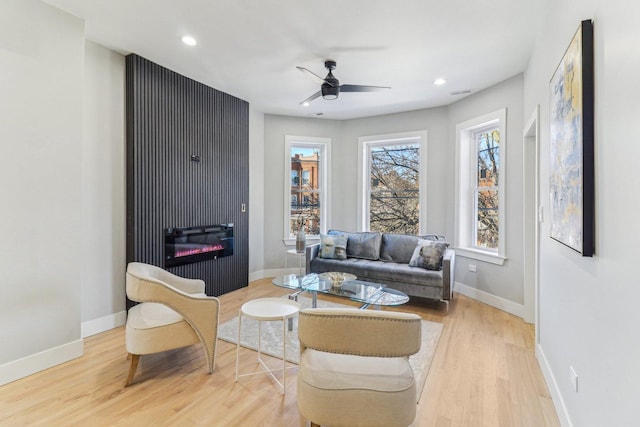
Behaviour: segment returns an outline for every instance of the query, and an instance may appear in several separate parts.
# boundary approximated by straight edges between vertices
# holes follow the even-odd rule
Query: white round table
[[[295,301],[283,298],[271,298],[254,299],[243,304],[239,311],[238,326],[238,335],[236,357],[236,383],[239,377],[263,373],[267,373],[282,389],[282,393],[286,394],[286,364],[287,320],[296,315],[300,309],[300,305]],[[258,361],[264,370],[243,374],[239,374],[239,357],[241,336],[242,322],[242,317],[247,317],[258,320],[258,340],[257,353]],[[282,320],[282,326],[283,336],[282,368],[270,369],[261,358],[261,327],[262,321],[273,321],[275,320]],[[282,371],[282,383],[277,379],[273,373]]]
[[[299,252],[298,253],[296,249],[289,249],[287,250],[287,254],[285,257],[285,274],[288,274],[288,262],[287,262],[289,255],[297,256],[298,260],[298,273],[299,277],[304,276],[303,264],[303,260],[305,259],[306,254],[303,250],[303,252]]]

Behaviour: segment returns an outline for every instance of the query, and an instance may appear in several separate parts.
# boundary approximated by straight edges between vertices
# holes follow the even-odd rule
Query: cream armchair
[[[421,319],[418,315],[407,313],[335,308],[303,309],[299,314],[300,358],[297,389],[297,399],[300,412],[312,425],[385,427],[398,426],[406,427],[413,422],[416,412],[416,388],[413,372],[407,357],[419,351],[421,343]]]
[[[214,297],[208,297],[204,292],[204,281],[179,277],[153,265],[134,262],[128,264],[126,276],[126,290],[128,298],[139,303],[129,309],[126,325],[126,348],[132,361],[125,386],[129,386],[132,382],[141,355],[150,354],[201,343],[204,348],[207,360],[209,373],[213,371],[215,365],[216,345],[219,317],[219,300]]]

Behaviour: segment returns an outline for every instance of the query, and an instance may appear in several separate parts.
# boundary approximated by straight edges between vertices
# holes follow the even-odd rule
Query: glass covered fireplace
[[[225,224],[193,227],[169,228],[164,229],[164,256],[165,268],[179,266],[227,256],[233,255],[234,242],[233,223]]]

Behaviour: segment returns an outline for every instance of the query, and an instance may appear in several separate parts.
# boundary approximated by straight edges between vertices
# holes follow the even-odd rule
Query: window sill
[[[311,236],[307,235],[306,240],[307,246],[312,245],[319,243],[320,243],[320,236]],[[290,246],[295,247],[296,243],[296,239],[295,237],[293,238],[287,238],[283,239],[283,241],[284,245],[288,247]]]
[[[455,248],[456,255],[459,255],[464,257],[473,259],[494,264],[499,265],[503,265],[506,259],[506,257],[493,252],[484,251],[472,248]]]

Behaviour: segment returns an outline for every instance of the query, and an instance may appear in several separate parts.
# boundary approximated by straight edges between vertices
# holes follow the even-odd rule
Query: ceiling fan
[[[353,85],[349,84],[340,84],[339,80],[331,73],[336,67],[336,61],[327,59],[324,63],[325,68],[329,70],[327,75],[324,79],[306,68],[298,66],[296,68],[302,72],[306,73],[322,81],[321,90],[299,103],[302,105],[306,106],[312,101],[321,96],[327,100],[332,100],[338,98],[340,92],[367,92],[378,91],[386,89],[390,89],[390,87],[378,86]]]

